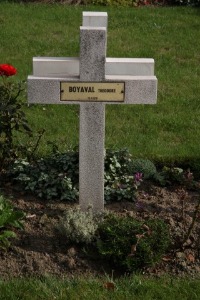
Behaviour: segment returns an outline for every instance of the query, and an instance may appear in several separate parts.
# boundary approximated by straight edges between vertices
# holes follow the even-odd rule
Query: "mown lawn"
[[[200,285],[199,280],[189,279],[178,279],[166,277],[154,279],[147,278],[137,275],[114,280],[114,283],[109,277],[99,278],[87,278],[61,279],[50,277],[38,279],[13,279],[12,281],[4,282],[0,282],[0,293],[3,300],[37,300],[47,300],[51,299],[66,300],[100,299],[127,300],[131,299],[140,300],[153,300],[151,299],[174,300],[199,299],[200,295]]]
[[[127,147],[135,157],[146,157],[159,161],[180,161],[199,157],[200,124],[199,120],[200,108],[200,82],[199,78],[200,72],[200,28],[199,9],[188,7],[167,7],[163,8],[155,7],[127,8],[89,7],[71,7],[63,5],[21,4],[1,2],[0,7],[1,12],[0,20],[1,26],[0,37],[1,41],[0,52],[0,63],[12,63],[19,70],[16,79],[26,80],[27,76],[32,73],[32,56],[79,56],[79,27],[82,21],[82,11],[92,10],[107,11],[109,16],[108,35],[108,44],[107,57],[144,57],[155,58],[155,73],[158,78],[158,104],[151,106],[143,105],[121,106],[107,105],[106,112],[106,148],[122,148]],[[47,131],[41,143],[39,153],[44,155],[48,150],[47,141],[55,142],[63,148],[73,147],[78,144],[78,137],[79,125],[78,118],[79,110],[78,106],[45,106],[35,105],[25,109],[34,131],[43,128]]]

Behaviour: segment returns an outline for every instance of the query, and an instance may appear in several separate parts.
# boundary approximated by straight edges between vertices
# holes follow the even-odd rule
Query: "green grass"
[[[8,281],[0,281],[0,294],[2,300],[37,300],[35,299],[45,300],[54,299],[63,300],[70,299],[68,300],[100,299],[127,300],[131,299],[140,300],[155,300],[159,299],[166,300],[168,299],[173,300],[199,299],[200,295],[200,284],[198,280],[188,279],[176,279],[170,278],[150,279],[140,276],[132,276],[114,280],[115,287],[114,291],[108,290],[103,285],[110,280],[106,278],[81,278],[66,280],[68,279],[61,279],[50,277],[39,279],[15,279]]]
[[[25,4],[7,3],[3,1],[0,5],[1,14],[0,19],[1,30],[0,35],[1,44],[0,49],[0,63],[10,63],[18,68],[18,75],[15,79],[26,79],[28,75],[32,73],[32,56],[79,56],[79,27],[82,21],[82,11],[92,10],[101,11],[107,11],[109,16],[107,57],[149,57],[155,59],[155,73],[158,78],[158,102],[155,106],[142,105],[122,106],[106,105],[106,147],[119,148],[127,147],[135,157],[145,157],[159,161],[180,161],[195,158],[200,159],[199,143],[200,137],[200,78],[200,26],[199,9],[188,7],[167,7],[159,8],[155,7],[127,8],[93,7],[72,7],[64,5]],[[26,109],[29,121],[34,129],[44,128],[46,132],[39,151],[41,155],[47,152],[47,141],[54,141],[63,148],[78,145],[78,131],[79,127],[78,114],[78,106],[44,106],[35,105]]]

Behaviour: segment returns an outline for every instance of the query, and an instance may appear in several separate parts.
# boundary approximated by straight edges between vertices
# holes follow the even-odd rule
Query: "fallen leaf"
[[[32,214],[31,216],[31,214],[27,214],[26,216],[26,220],[27,219],[35,218],[36,216],[36,214]]]
[[[194,263],[195,262],[195,258],[191,253],[186,256],[186,257],[189,262]]]
[[[178,189],[177,191],[178,197],[179,195],[180,200],[184,200],[187,196],[188,195],[186,191],[183,189]]]
[[[115,284],[112,282],[108,282],[104,283],[104,288],[108,289],[106,290],[112,290],[113,292],[115,288]]]
[[[150,231],[149,225],[148,227],[146,224],[143,224],[143,228],[148,231]]]
[[[131,253],[127,256],[134,256],[137,249],[137,244],[133,245],[131,247]]]
[[[152,235],[152,231],[150,230],[148,230],[147,233],[148,236],[151,236]]]
[[[139,240],[145,236],[144,234],[136,234],[136,238]]]
[[[165,255],[167,256],[163,256],[162,259],[162,260],[168,262],[166,261],[171,261],[172,259],[172,257]]]
[[[137,249],[137,245],[135,244],[136,245],[132,245],[131,248],[131,254],[135,253]]]

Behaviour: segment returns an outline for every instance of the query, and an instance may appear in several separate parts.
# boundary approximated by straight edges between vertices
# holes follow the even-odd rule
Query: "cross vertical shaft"
[[[105,125],[105,104],[98,102],[94,103],[83,103],[80,106],[79,153],[79,203],[82,210],[86,210],[91,203],[94,212],[100,211],[104,209],[104,147]],[[80,81],[87,81],[100,82],[105,80],[105,69],[106,47],[106,27],[80,27]]]

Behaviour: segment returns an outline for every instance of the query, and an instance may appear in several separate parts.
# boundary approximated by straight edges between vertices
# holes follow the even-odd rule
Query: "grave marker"
[[[28,76],[28,99],[29,103],[56,104],[80,104],[79,159],[79,203],[82,209],[86,210],[91,203],[95,213],[104,209],[104,146],[105,124],[105,104],[155,104],[157,96],[157,80],[154,74],[154,59],[114,58],[106,58],[107,34],[107,13],[101,12],[83,12],[83,26],[80,27],[80,58],[55,58],[45,57],[33,58],[33,75]]]

